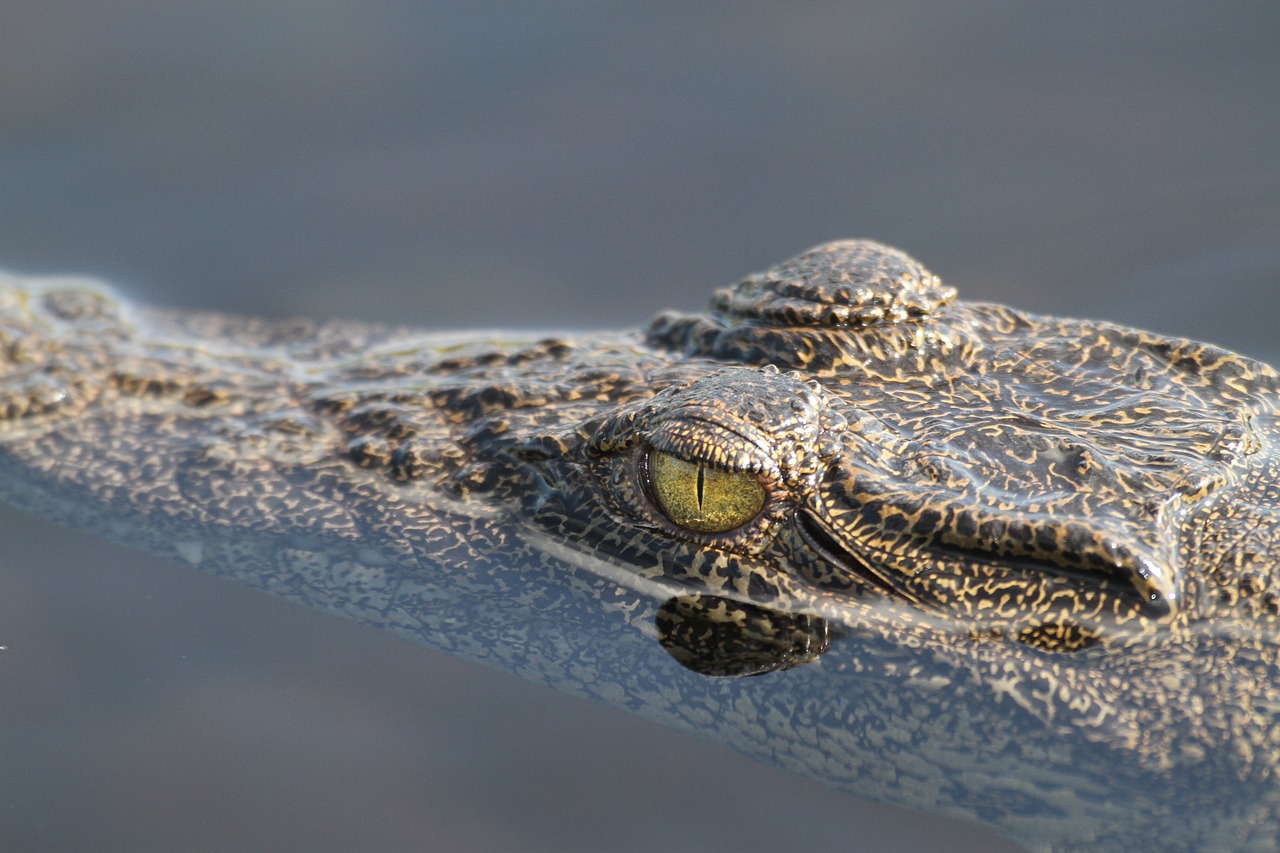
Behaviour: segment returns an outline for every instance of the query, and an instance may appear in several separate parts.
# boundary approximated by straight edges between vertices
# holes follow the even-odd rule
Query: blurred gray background
[[[23,273],[80,272],[109,279],[143,302],[271,315],[339,316],[438,327],[633,327],[664,307],[700,308],[710,290],[829,238],[869,235],[909,250],[968,297],[1061,314],[1106,318],[1280,358],[1280,5],[1265,2],[1020,4],[1011,2],[435,3],[264,0],[190,3],[18,0],[0,5],[0,265]],[[857,801],[654,726],[4,510],[0,534],[0,849],[207,850],[1012,851],[983,830]]]

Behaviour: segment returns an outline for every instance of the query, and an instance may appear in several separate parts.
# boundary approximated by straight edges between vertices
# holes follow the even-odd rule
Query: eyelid
[[[747,435],[722,423],[690,417],[686,413],[684,417],[665,420],[647,431],[645,441],[653,451],[662,452],[692,464],[703,464],[722,471],[761,474],[776,466],[771,457],[769,447],[759,436]]]

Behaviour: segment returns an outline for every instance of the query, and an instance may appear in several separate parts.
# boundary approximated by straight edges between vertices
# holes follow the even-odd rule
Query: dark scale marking
[[[943,522],[943,517],[941,512],[936,509],[925,509],[920,514],[915,523],[914,531],[923,536],[927,536],[937,530]]]
[[[1224,350],[1113,325],[1025,314],[1002,306],[968,303],[909,255],[869,241],[837,241],[715,292],[705,314],[662,314],[645,330],[558,338],[443,336],[351,324],[148,313],[96,286],[8,279],[0,286],[0,491],[16,504],[319,607],[691,730],[863,796],[985,820],[1046,850],[1277,850],[1280,817],[1280,381],[1270,367]],[[706,499],[706,465],[757,478],[765,498],[756,518],[721,534],[683,530],[655,507],[646,459],[656,450],[698,465],[697,502]]]

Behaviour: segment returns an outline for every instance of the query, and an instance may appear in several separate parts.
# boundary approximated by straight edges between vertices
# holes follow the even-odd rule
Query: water
[[[278,315],[300,312],[436,326],[635,326],[663,307],[697,308],[713,288],[833,236],[873,236],[907,249],[969,297],[1064,314],[1115,319],[1280,360],[1280,198],[1277,12],[1263,5],[1103,5],[1029,11],[1017,4],[885,4],[850,13],[843,4],[716,4],[625,9],[569,3],[497,10],[468,4],[225,3],[205,9],[128,1],[110,6],[48,1],[0,11],[0,264],[24,271],[81,271],[108,278],[147,302]],[[0,622],[5,773],[0,776],[0,839],[15,849],[427,848],[494,850],[1012,849],[983,831],[857,801],[620,715],[6,511]]]

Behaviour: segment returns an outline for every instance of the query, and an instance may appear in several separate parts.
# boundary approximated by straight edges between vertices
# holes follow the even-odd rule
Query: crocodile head
[[[905,697],[904,679],[925,683],[917,708],[941,720],[997,714],[1001,722],[976,726],[996,743],[1048,732],[1077,743],[1072,769],[1096,786],[1122,762],[1134,788],[1186,774],[1232,787],[1268,777],[1277,760],[1276,609],[1280,521],[1276,375],[1269,367],[1211,347],[1100,323],[1032,317],[998,306],[965,304],[908,256],[872,243],[846,242],[821,247],[716,295],[706,315],[660,317],[645,333],[646,344],[665,358],[602,392],[571,381],[582,414],[569,422],[511,406],[486,416],[465,407],[459,417],[479,428],[468,450],[487,464],[496,502],[519,506],[527,537],[577,565],[607,563],[658,584],[657,639],[681,665],[707,676],[759,675],[816,663],[882,673],[881,689]],[[1039,801],[1033,810],[1078,820],[1076,793],[1061,802]],[[1038,738],[1021,759],[1048,763],[1052,749]],[[872,727],[901,710],[896,701],[869,713]],[[988,802],[974,810],[994,815],[1007,805]]]
[[[543,363],[537,371],[567,399],[563,405],[542,388],[531,404],[509,388],[504,406],[493,407],[494,385],[436,402],[468,426],[467,457],[490,470],[483,489],[470,484],[458,496],[522,506],[522,522],[569,547],[684,584],[694,592],[799,611],[844,613],[887,606],[943,630],[1058,655],[1163,636],[1223,615],[1220,604],[1239,585],[1219,569],[1224,557],[1248,562],[1253,585],[1269,590],[1273,582],[1264,542],[1243,546],[1248,531],[1269,527],[1275,467],[1276,374],[1268,367],[1221,350],[1104,324],[1031,317],[997,306],[953,303],[955,293],[908,256],[874,243],[848,241],[817,248],[715,296],[706,316],[663,315],[646,332],[646,344],[671,360],[635,365],[631,375],[600,368],[593,384]],[[553,361],[575,363],[567,347]]]
[[[643,332],[508,342],[336,326],[149,314],[84,285],[23,283],[6,294],[0,400],[0,482],[13,501],[424,642],[635,710],[862,794],[984,820],[1037,843],[1138,850],[1171,824],[1192,850],[1275,837],[1280,751],[1278,656],[1280,529],[1279,380],[1270,367],[1212,347],[1101,323],[1031,316],[998,306],[967,303],[906,254],[863,240],[823,245],[715,295],[706,314],[661,316]]]

